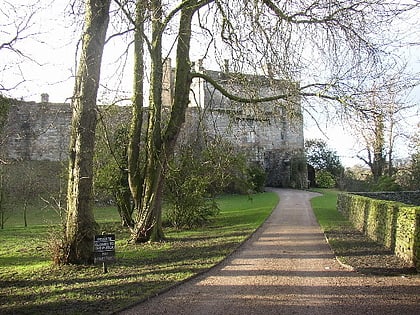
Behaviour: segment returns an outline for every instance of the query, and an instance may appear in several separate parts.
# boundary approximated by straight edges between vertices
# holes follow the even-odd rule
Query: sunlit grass
[[[350,225],[349,221],[337,210],[337,195],[340,191],[325,189],[317,189],[318,192],[322,193],[322,196],[315,197],[311,199],[311,204],[317,220],[321,227],[325,232],[336,230],[345,227],[349,227]]]
[[[31,225],[27,228],[21,227],[19,223],[14,226],[10,225],[0,232],[0,314],[56,314],[57,310],[66,314],[109,314],[169,287],[209,268],[219,262],[230,253],[262,223],[279,201],[275,193],[265,193],[251,196],[225,196],[218,199],[221,210],[219,215],[207,226],[188,231],[180,231],[173,229],[165,229],[167,242],[131,245],[127,243],[130,232],[120,226],[117,211],[111,207],[96,209],[95,216],[103,231],[116,233],[116,263],[109,266],[108,273],[104,274],[100,265],[92,266],[72,266],[52,267],[48,251],[48,242],[58,235],[56,231],[60,229],[59,217],[55,225],[45,225],[41,219],[38,225]]]

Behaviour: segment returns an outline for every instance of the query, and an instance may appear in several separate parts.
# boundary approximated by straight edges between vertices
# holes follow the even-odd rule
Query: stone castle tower
[[[202,78],[194,78],[192,83],[190,97],[190,107],[203,113],[207,133],[211,136],[221,136],[246,153],[250,161],[260,164],[268,172],[267,185],[277,187],[288,187],[303,188],[307,187],[307,170],[304,152],[303,120],[300,99],[296,92],[298,86],[292,82],[265,76],[237,74],[229,72],[229,65],[226,59],[224,71],[213,71],[204,69],[200,60],[195,65],[195,71],[209,76],[229,93],[239,97],[250,99],[260,99],[280,95],[291,95],[285,100],[280,99],[258,103],[245,103],[229,99],[213,86]]]

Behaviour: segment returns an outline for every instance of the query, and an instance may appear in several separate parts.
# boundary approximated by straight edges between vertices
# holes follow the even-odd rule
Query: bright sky
[[[29,11],[21,10],[10,12],[10,3],[25,3],[40,3],[44,9],[36,11],[32,21],[33,25],[26,33],[21,34],[28,37],[19,41],[15,47],[21,50],[28,59],[5,50],[0,50],[0,78],[0,82],[7,87],[15,86],[24,76],[25,82],[5,94],[12,97],[29,101],[40,101],[41,93],[49,93],[50,101],[59,103],[64,102],[72,95],[76,60],[76,49],[81,30],[75,25],[74,16],[70,16],[66,10],[67,1],[57,0],[34,0],[30,1],[18,0],[0,0],[0,44],[10,37],[15,26],[11,21],[23,19]],[[360,141],[353,138],[347,130],[333,121],[322,117],[319,122],[322,132],[318,128],[310,119],[305,119],[305,138],[324,138],[332,150],[336,150],[344,166],[350,166],[361,162],[356,159],[352,158],[360,148]],[[130,97],[131,83],[131,67],[127,64],[127,70],[119,83],[119,78],[115,77],[115,69],[123,66],[120,59],[113,51],[112,46],[118,47],[119,43],[115,41],[110,41],[104,55],[102,78],[111,87],[118,90],[120,95]],[[408,58],[412,68],[420,72],[420,54],[418,45],[400,51]],[[407,129],[419,122],[420,87],[411,94],[411,101],[416,104],[417,114],[409,120]],[[407,156],[406,146],[403,141],[399,146],[397,158]],[[106,102],[111,101],[103,93],[99,93],[99,100],[107,98]],[[35,39],[30,35],[35,33]],[[11,15],[15,19],[10,19]]]

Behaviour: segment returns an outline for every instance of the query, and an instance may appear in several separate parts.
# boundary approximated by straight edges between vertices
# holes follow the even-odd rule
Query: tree
[[[259,189],[256,178],[252,178],[246,163],[245,156],[237,152],[231,144],[219,137],[208,139],[202,136],[197,136],[198,132],[190,140],[179,144],[174,157],[170,162],[165,179],[165,201],[169,201],[169,209],[166,213],[166,217],[174,227],[194,227],[204,224],[213,216],[219,212],[214,199],[217,195],[236,188],[236,193],[247,193],[254,188]],[[255,170],[251,175],[257,175]]]
[[[340,177],[343,171],[343,167],[338,156],[336,152],[328,148],[327,144],[324,140],[320,139],[309,139],[305,141],[305,148],[307,159],[308,164],[315,168],[316,171],[324,171],[328,172],[333,175],[336,180]]]
[[[385,144],[384,135],[384,127],[383,116],[380,114],[375,114],[373,118],[373,123],[371,127],[372,133],[369,135],[365,134],[363,137],[365,141],[366,148],[367,154],[367,159],[365,159],[359,155],[357,156],[366,163],[369,167],[371,171],[374,183],[375,181],[376,183],[383,174],[385,167],[385,155],[384,148]]]
[[[420,182],[420,150],[417,150],[419,151],[413,153],[411,157],[410,170],[410,175],[409,185],[409,189],[414,190],[419,190],[420,188],[419,184]]]
[[[173,153],[176,141],[185,118],[185,112],[189,101],[188,96],[191,82],[189,57],[192,20],[194,13],[211,1],[184,1],[164,19],[162,2],[158,0],[149,2],[150,8],[146,8],[145,2],[137,1],[135,26],[135,81],[133,112],[133,119],[129,152],[129,169],[130,185],[134,199],[136,215],[135,224],[132,230],[132,241],[137,242],[152,240],[159,240],[164,237],[161,225],[161,208],[164,178],[167,167],[168,160]],[[162,92],[163,66],[162,41],[165,30],[174,15],[180,12],[178,33],[175,84],[175,94],[168,123],[164,128],[162,121]],[[151,63],[149,107],[147,125],[145,133],[145,159],[140,159],[140,149],[143,115],[143,60],[143,46],[145,15],[149,9],[151,20],[151,39],[148,43]]]
[[[382,45],[378,35],[400,14],[408,7],[377,0],[365,1],[326,1],[276,2],[269,0],[247,1],[193,0],[163,2],[158,0],[136,1],[135,13],[131,13],[132,7],[130,1],[116,1],[134,28],[135,64],[133,104],[133,116],[129,149],[129,181],[136,212],[135,224],[132,230],[132,242],[139,242],[162,239],[161,218],[161,205],[165,174],[184,120],[192,78],[198,78],[208,81],[225,96],[236,102],[253,104],[283,99],[295,102],[302,97],[316,97],[335,102],[344,108],[353,108],[360,111],[365,109],[353,101],[353,96],[360,94],[358,79],[363,80],[378,73],[375,69],[379,64]],[[190,60],[192,39],[199,35],[204,43],[202,57],[209,55],[210,48],[214,46],[213,59],[221,61],[228,53],[232,60],[233,72],[248,72],[261,73],[264,68],[267,76],[292,81],[296,80],[296,73],[302,72],[308,81],[300,85],[290,84],[290,89],[264,97],[250,94],[242,94],[223,86],[204,73],[194,72]],[[162,119],[162,87],[163,61],[171,54],[175,54],[176,63],[175,72],[174,97],[166,120]],[[150,68],[149,104],[145,131],[142,135],[143,111],[143,86],[146,53]],[[310,43],[312,51],[310,60],[304,59]],[[323,69],[322,80],[318,74],[319,69]]]
[[[374,184],[384,175],[392,177],[395,171],[393,165],[395,143],[397,138],[403,136],[400,130],[400,126],[408,116],[414,105],[403,101],[414,84],[408,80],[401,77],[400,70],[398,73],[385,77],[383,82],[373,82],[364,95],[360,96],[360,100],[367,104],[365,112],[353,112],[352,117],[348,119],[352,126],[353,134],[359,138],[364,148],[357,155],[371,170]]]
[[[411,153],[409,165],[406,176],[406,188],[413,190],[420,190],[420,122],[417,125],[417,130],[415,134],[411,138]]]
[[[320,171],[316,173],[316,179],[317,187],[324,188],[331,188],[335,187],[336,183],[336,181],[332,174],[330,172],[323,170]]]
[[[69,172],[67,200],[68,200],[64,250],[62,263],[71,263],[84,264],[93,262],[93,252],[92,248],[93,240],[96,230],[96,225],[93,214],[93,196],[92,192],[93,178],[93,160],[95,137],[95,132],[97,120],[96,105],[99,84],[101,63],[109,17],[110,0],[90,0],[86,1],[85,25],[82,40],[82,48],[72,102],[73,110],[70,141]]]
[[[107,201],[112,198],[116,204],[121,220],[122,226],[130,227],[133,225],[132,212],[133,212],[131,195],[129,187],[128,178],[127,152],[128,146],[128,127],[120,124],[109,128],[112,123],[106,121],[102,112],[102,117],[100,126],[98,126],[95,155],[95,172],[94,176],[95,180],[94,184],[96,197],[100,200]]]

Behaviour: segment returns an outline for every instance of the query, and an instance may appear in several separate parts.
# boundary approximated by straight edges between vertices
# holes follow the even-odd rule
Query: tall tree
[[[135,36],[135,82],[133,104],[133,118],[129,151],[129,169],[130,185],[135,203],[136,222],[132,231],[132,241],[138,242],[163,239],[160,221],[162,193],[165,172],[181,127],[184,122],[191,82],[195,78],[208,81],[225,96],[236,102],[258,104],[265,101],[286,100],[293,102],[302,98],[315,97],[337,102],[339,111],[348,108],[363,111],[359,103],[353,102],[354,96],[360,95],[360,82],[370,75],[376,75],[383,46],[380,35],[400,13],[409,7],[379,0],[361,1],[328,1],[308,0],[296,2],[263,0],[249,1],[196,0],[168,1],[153,0],[136,2],[135,14],[129,13],[132,2],[116,0],[134,26]],[[200,58],[210,57],[217,61],[231,58],[231,72],[251,72],[297,82],[299,74],[306,79],[301,85],[292,84],[281,92],[275,89],[262,98],[257,91],[242,93],[221,84],[202,72],[195,72],[190,59],[192,42],[202,48]],[[162,89],[163,61],[171,54],[176,55],[174,96],[165,124],[162,116]],[[149,104],[143,130],[141,123],[143,119],[143,84],[145,64],[150,63]],[[243,77],[237,77],[244,84]],[[143,140],[143,150],[139,149]]]
[[[63,263],[93,263],[93,252],[92,247],[96,226],[93,213],[93,198],[92,194],[93,176],[93,162],[96,124],[97,124],[97,93],[99,85],[101,64],[109,18],[110,0],[87,0],[85,10],[85,25],[82,40],[82,48],[72,101],[72,118],[69,163],[69,173],[67,198],[68,202],[64,252],[62,260]]]
[[[140,177],[141,182],[137,182],[132,185],[135,189],[137,203],[136,208],[137,217],[135,225],[132,231],[132,241],[137,242],[152,240],[159,240],[164,237],[161,226],[161,210],[164,176],[167,166],[168,159],[174,151],[175,143],[185,118],[185,113],[189,100],[189,89],[191,82],[189,55],[190,51],[191,29],[192,19],[195,12],[210,1],[183,1],[164,21],[163,16],[163,7],[160,0],[150,1],[151,23],[151,39],[149,47],[151,62],[151,75],[148,117],[145,139],[146,150],[144,160],[143,173]],[[170,21],[169,17],[180,11],[177,48],[175,83],[175,97],[173,101],[169,121],[165,129],[162,122],[162,82],[163,76],[162,41],[165,29]],[[135,141],[139,145],[138,138],[132,141],[131,149]],[[137,174],[139,170],[136,168],[133,175]],[[132,161],[136,159],[131,157]],[[141,192],[137,189],[141,188]]]
[[[413,110],[413,104],[405,101],[406,96],[411,89],[413,83],[406,79],[400,77],[401,73],[388,77],[382,78],[383,82],[374,82],[358,100],[365,103],[365,110],[360,112],[352,111],[352,115],[347,119],[352,128],[352,132],[357,138],[361,139],[360,144],[364,147],[356,156],[370,168],[374,183],[383,175],[394,176],[393,162],[396,139],[404,136],[400,129],[403,122],[410,114]]]

